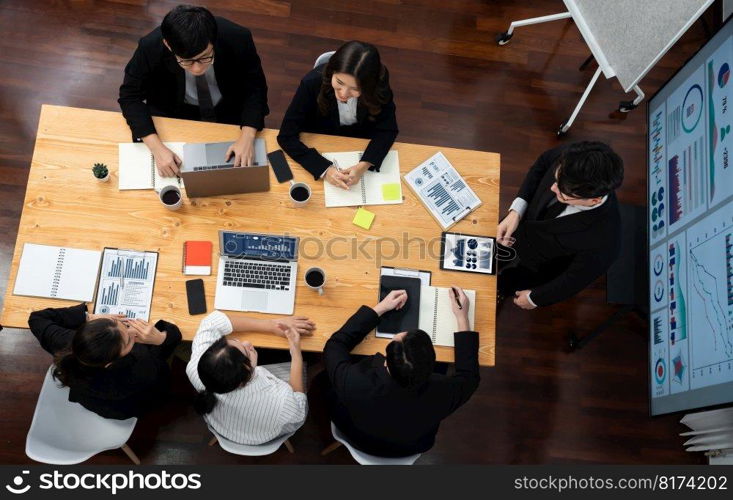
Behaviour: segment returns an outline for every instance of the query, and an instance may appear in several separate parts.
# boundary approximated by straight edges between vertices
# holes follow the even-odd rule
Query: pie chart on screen
[[[727,83],[729,79],[730,75],[730,68],[728,63],[723,63],[719,69],[718,78],[718,84],[720,88],[723,88]]]
[[[666,376],[666,363],[662,358],[658,358],[656,362],[655,369],[655,378],[657,383],[661,385],[664,381]]]

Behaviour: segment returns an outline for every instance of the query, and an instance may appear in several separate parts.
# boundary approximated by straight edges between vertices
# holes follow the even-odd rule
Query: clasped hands
[[[333,185],[341,188],[347,190],[352,186],[357,184],[366,171],[372,166],[369,162],[360,161],[359,163],[348,168],[341,169],[337,165],[333,164],[326,170],[325,176],[325,180]]]

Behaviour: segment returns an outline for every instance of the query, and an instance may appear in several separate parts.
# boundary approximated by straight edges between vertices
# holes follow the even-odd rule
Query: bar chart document
[[[102,264],[94,312],[98,314],[123,314],[128,318],[149,320],[158,256],[157,252],[150,252],[109,248],[105,248],[103,255]]]
[[[444,230],[451,227],[481,205],[481,201],[459,173],[442,153],[438,152],[404,176],[405,181]]]

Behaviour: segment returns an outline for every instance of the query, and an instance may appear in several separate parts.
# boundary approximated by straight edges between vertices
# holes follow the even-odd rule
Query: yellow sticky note
[[[369,230],[375,217],[375,214],[361,207],[357,209],[356,213],[352,222],[354,224],[367,230]]]
[[[401,187],[399,183],[386,183],[382,185],[382,195],[384,201],[396,201],[401,199]]]

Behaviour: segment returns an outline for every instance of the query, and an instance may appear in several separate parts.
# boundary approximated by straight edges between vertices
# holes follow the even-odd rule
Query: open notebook
[[[23,249],[13,292],[16,295],[63,299],[81,301],[89,301],[93,299],[101,255],[100,251],[89,250],[55,246],[25,243]]]
[[[334,207],[368,205],[393,204],[403,203],[402,196],[398,151],[389,151],[382,163],[379,172],[369,171],[365,172],[360,181],[348,190],[336,187],[324,181],[325,202],[326,207]],[[347,168],[357,164],[360,160],[363,152],[339,152],[337,153],[324,153],[323,156],[331,161],[340,168]]]
[[[161,177],[158,171],[153,155],[144,143],[119,143],[119,190],[153,189],[158,192],[167,185],[175,185],[183,188],[183,180],[178,177]],[[184,157],[183,152],[184,142],[164,142],[164,145],[172,151],[183,161]]]
[[[457,322],[452,310],[451,302],[456,302],[451,288],[446,288],[429,286],[421,288],[420,304],[419,328],[427,332],[434,345],[454,347],[454,334],[457,330]],[[470,302],[468,314],[469,328],[474,329],[476,293],[474,290],[467,290],[463,289]]]

